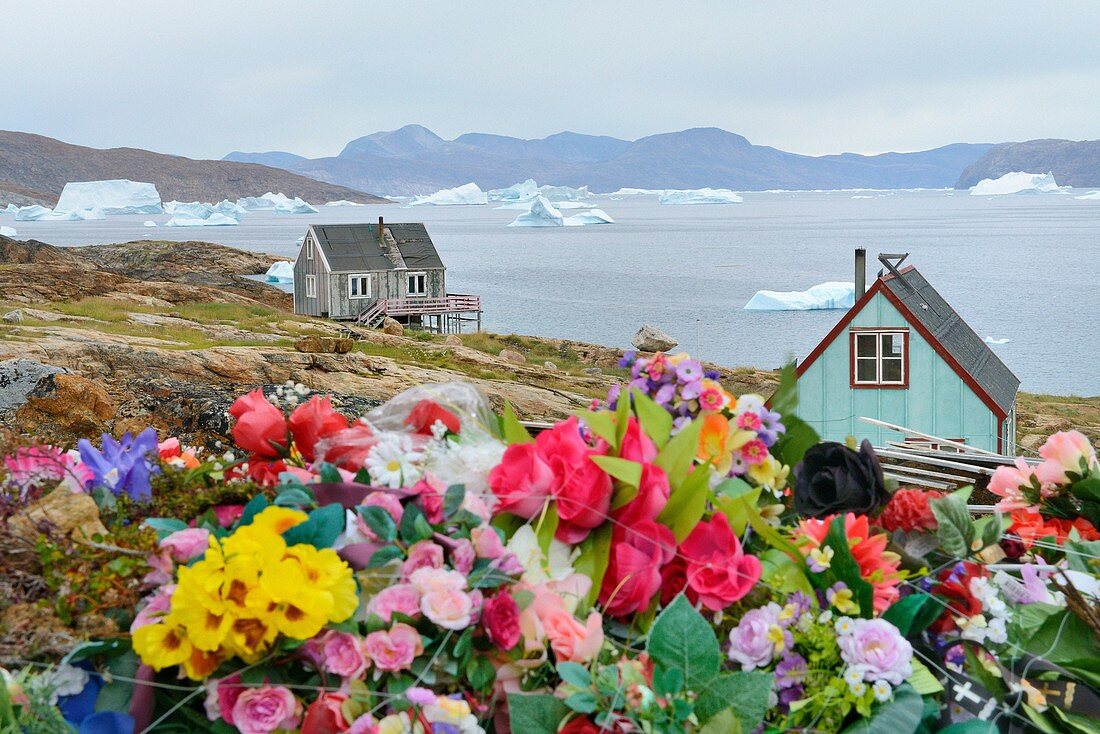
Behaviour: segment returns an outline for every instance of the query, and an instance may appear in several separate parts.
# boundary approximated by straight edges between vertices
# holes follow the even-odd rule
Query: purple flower
[[[673,421],[673,427],[671,433],[674,435],[678,433],[691,423],[692,419],[689,415],[685,415],[675,418]]]
[[[748,469],[748,465],[741,454],[739,453],[733,453],[729,475],[732,476],[741,476],[745,474]]]
[[[414,705],[423,706],[435,703],[437,699],[437,695],[431,689],[415,686],[413,686],[405,690],[405,695],[409,702]]]
[[[611,386],[608,392],[607,400],[609,407],[613,410],[616,408],[618,399],[621,392],[621,384],[616,384]]]
[[[663,406],[667,406],[675,396],[676,392],[676,386],[670,383],[661,386],[656,392],[654,399],[657,403]]]
[[[784,425],[780,422],[781,417],[778,412],[762,408],[760,412],[761,426],[757,432],[762,441],[770,448],[778,439],[779,435],[785,433],[786,429]]]
[[[701,381],[694,381],[684,384],[680,389],[680,395],[683,400],[688,401],[697,399],[701,393],[702,387]]]
[[[704,373],[704,377],[708,379],[714,380],[718,380],[720,377],[720,373],[715,370],[705,370]]]
[[[102,449],[98,450],[86,439],[81,439],[77,445],[82,462],[89,468],[93,475],[89,488],[105,487],[115,495],[126,494],[136,500],[143,501],[151,499],[151,475],[160,471],[154,462],[157,455],[157,434],[153,428],[148,428],[136,437],[127,432],[119,441],[108,434],[102,435]]]
[[[702,366],[697,360],[685,360],[676,365],[676,373],[678,380],[684,383],[697,382],[701,380],[702,374]]]
[[[791,610],[790,618],[785,621],[787,625],[796,622],[803,615],[810,611],[814,605],[814,601],[808,596],[800,591],[795,591],[788,596],[786,607]]]
[[[633,350],[626,350],[617,365],[622,368],[634,367],[637,360],[637,351]]]
[[[777,687],[781,690],[801,684],[805,679],[808,669],[807,661],[800,654],[792,652],[782,657],[775,670]]]
[[[804,689],[802,685],[795,685],[788,688],[780,689],[778,696],[778,701],[783,711],[787,711],[793,702],[800,700],[804,697]]]
[[[789,648],[793,642],[791,634],[780,625],[779,618],[781,608],[773,602],[763,607],[749,610],[740,620],[738,626],[732,629],[729,635],[730,641],[729,658],[741,665],[743,670],[750,671],[770,665],[776,655]]]
[[[858,672],[863,680],[870,683],[883,680],[893,685],[899,685],[912,674],[912,647],[893,624],[883,619],[854,619],[851,624],[851,633],[839,635],[838,640],[842,658],[847,664],[848,670]]]

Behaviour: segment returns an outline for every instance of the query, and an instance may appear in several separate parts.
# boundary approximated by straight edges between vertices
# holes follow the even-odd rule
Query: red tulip
[[[304,459],[309,462],[314,461],[315,447],[319,439],[327,437],[349,427],[347,418],[333,409],[330,397],[314,396],[294,410],[289,419],[288,425],[296,446]]]
[[[433,401],[425,399],[417,403],[405,419],[405,424],[413,428],[416,433],[431,436],[432,428],[437,421],[442,422],[449,432],[458,434],[461,427],[461,420],[454,414]]]
[[[228,411],[237,420],[232,429],[232,436],[237,445],[255,456],[267,459],[275,459],[285,454],[287,446],[287,433],[286,422],[283,412],[265,399],[262,390],[259,388],[237,398]]]

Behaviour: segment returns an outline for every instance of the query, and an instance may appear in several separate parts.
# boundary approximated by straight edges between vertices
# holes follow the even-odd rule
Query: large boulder
[[[305,353],[314,353],[345,354],[351,351],[354,346],[354,340],[347,338],[326,337],[311,335],[297,340],[294,344],[295,350]]]
[[[499,356],[505,361],[515,364],[522,364],[526,362],[526,357],[521,353],[515,350],[505,348],[501,351]]]
[[[381,325],[381,329],[383,333],[395,336],[402,336],[404,333],[404,328],[402,324],[396,320],[390,317],[385,317]]]
[[[19,407],[25,403],[28,397],[44,377],[66,371],[57,367],[40,363],[30,359],[18,358],[0,362],[0,410],[7,410]]]
[[[44,375],[26,396],[25,402],[16,413],[16,419],[23,429],[41,436],[74,436],[93,437],[102,432],[110,432],[118,412],[118,405],[109,394],[103,383],[83,377],[58,371]]]
[[[632,339],[632,345],[637,349],[644,352],[663,352],[675,348],[677,344],[676,340],[657,328],[648,324],[644,324],[636,333]]]

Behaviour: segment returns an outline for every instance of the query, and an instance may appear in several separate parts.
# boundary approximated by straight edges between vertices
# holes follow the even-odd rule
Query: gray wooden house
[[[480,297],[446,293],[446,269],[423,223],[385,223],[380,216],[377,224],[309,225],[294,265],[294,313],[347,321],[353,320],[370,327],[376,326],[387,316],[406,324],[443,333],[460,332],[465,322],[476,322],[480,330]]]

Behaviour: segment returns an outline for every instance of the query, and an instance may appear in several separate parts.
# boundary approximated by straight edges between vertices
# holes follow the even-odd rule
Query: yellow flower
[[[734,452],[753,438],[755,434],[749,431],[737,430],[725,417],[718,413],[711,413],[704,416],[696,455],[698,459],[711,462],[719,476],[727,475],[732,465]]]
[[[239,529],[221,542],[226,561],[237,558],[248,558],[261,565],[265,565],[277,562],[286,554],[286,544],[280,534],[267,525],[257,525],[253,524]]]
[[[133,633],[133,648],[143,662],[158,671],[164,668],[181,664],[191,656],[193,648],[183,628],[163,622],[142,626]]]
[[[233,623],[225,642],[225,647],[232,653],[240,657],[247,662],[253,662],[262,656],[278,636],[278,629],[261,619],[254,617],[237,618]]]
[[[333,549],[318,549],[310,545],[298,544],[288,549],[286,557],[297,559],[310,585],[331,592],[333,597],[333,607],[329,615],[329,622],[342,622],[351,616],[358,608],[359,602],[356,584],[351,569]]]
[[[307,521],[308,517],[307,513],[278,506],[270,506],[255,516],[251,524],[240,529],[253,528],[264,529],[272,532],[276,535],[280,535],[290,528]]]
[[[289,637],[303,640],[315,636],[327,622],[335,606],[334,596],[329,590],[316,587],[310,583],[300,563],[295,559],[288,559],[266,569],[261,577],[259,586],[248,593],[248,605],[257,615]]]
[[[785,649],[786,645],[783,628],[778,625],[770,625],[766,634],[766,639],[773,644],[776,653],[782,652]]]
[[[747,472],[750,479],[755,483],[773,492],[778,492],[786,483],[790,471],[789,467],[784,465],[769,454],[762,463],[749,466]]]
[[[185,673],[191,680],[202,681],[214,673],[226,656],[216,651],[209,652],[195,649],[182,665]]]

